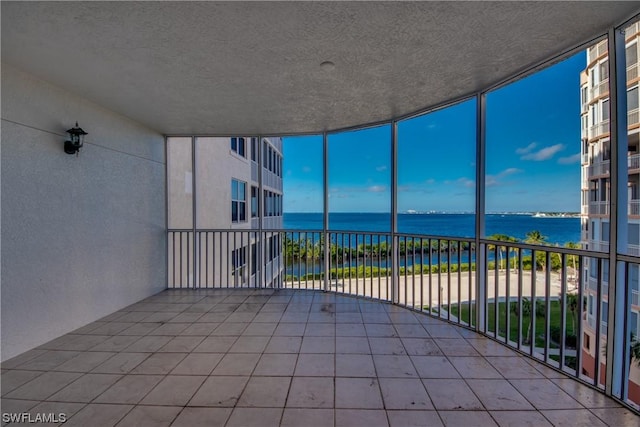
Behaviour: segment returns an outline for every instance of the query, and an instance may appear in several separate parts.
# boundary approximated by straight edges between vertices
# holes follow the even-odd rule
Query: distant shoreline
[[[528,216],[540,218],[579,218],[581,213],[575,212],[489,212],[485,215],[499,215],[522,216]],[[399,212],[398,215],[476,215],[472,212],[461,212],[439,211],[416,211],[414,212],[406,211],[404,212]],[[330,212],[330,214],[349,214],[353,215],[360,214],[367,214],[390,215],[390,212]],[[303,215],[322,215],[322,212],[284,212],[284,214]]]

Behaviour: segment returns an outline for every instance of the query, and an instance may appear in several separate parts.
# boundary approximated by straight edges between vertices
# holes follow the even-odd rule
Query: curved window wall
[[[389,300],[475,330],[595,386],[631,406],[640,406],[638,272],[640,268],[636,200],[640,200],[635,161],[640,154],[638,108],[638,25],[637,21],[581,50],[552,61],[539,71],[458,102],[423,114],[360,129],[285,138],[284,146],[254,157],[284,179],[282,198],[272,206],[277,214],[284,212],[284,240],[266,240],[257,252],[238,250],[230,255],[232,276],[253,274],[256,266],[270,261],[276,275],[285,265],[285,275],[277,286],[322,289]],[[189,159],[195,138],[167,138],[168,228],[195,228],[189,201],[194,188],[204,198],[192,177]],[[254,242],[265,238],[265,213],[271,209],[264,193],[265,177],[257,174],[255,197],[247,184],[247,222],[250,218]],[[251,142],[230,141],[236,157],[253,158]],[[194,282],[188,276],[200,267],[196,261],[190,271],[178,273],[181,281]],[[184,243],[182,236],[168,245]],[[284,249],[284,263],[277,260]],[[296,218],[295,214],[314,215]]]

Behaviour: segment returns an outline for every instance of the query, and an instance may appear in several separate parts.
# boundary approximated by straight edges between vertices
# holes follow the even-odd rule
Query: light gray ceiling
[[[532,65],[601,34],[639,10],[639,2],[152,2],[1,2],[2,62],[13,65],[166,134],[255,134],[314,132],[385,120],[479,91]],[[326,60],[336,64],[332,71],[319,65]]]

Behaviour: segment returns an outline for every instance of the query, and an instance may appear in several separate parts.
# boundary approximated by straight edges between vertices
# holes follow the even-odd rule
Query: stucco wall
[[[72,94],[3,64],[2,70],[1,189],[1,359],[5,360],[164,289],[165,285],[165,237],[164,142],[162,135]],[[89,134],[78,158],[64,153],[65,130],[73,126],[76,121]]]

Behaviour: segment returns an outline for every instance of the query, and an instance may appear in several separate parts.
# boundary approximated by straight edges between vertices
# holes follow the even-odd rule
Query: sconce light
[[[83,145],[84,141],[84,136],[89,134],[79,127],[77,121],[75,127],[72,128],[66,131],[70,136],[70,140],[65,141],[64,145],[64,149],[65,153],[70,154],[77,154]]]

